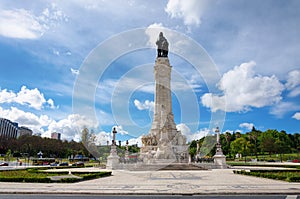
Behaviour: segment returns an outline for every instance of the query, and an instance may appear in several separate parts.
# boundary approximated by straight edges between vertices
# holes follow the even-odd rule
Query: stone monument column
[[[171,68],[172,68],[167,57],[158,57],[155,62],[154,70],[155,84],[155,98],[154,115],[151,129],[150,133],[158,137],[162,137],[159,135],[159,131],[165,126],[171,127],[168,129],[175,129],[176,131],[176,127],[172,110],[171,85],[170,87],[171,75]]]
[[[216,127],[215,132],[217,135],[216,153],[213,157],[214,158],[214,162],[217,168],[223,169],[227,168],[226,161],[226,156],[223,154],[220,141],[220,131],[218,127]]]
[[[170,162],[174,161],[177,162],[181,161],[186,157],[187,153],[186,137],[182,135],[180,131],[177,131],[173,113],[172,109],[171,76],[172,67],[170,64],[168,56],[168,42],[161,31],[158,39],[156,43],[157,47],[157,56],[155,61],[154,70],[155,86],[154,109],[154,115],[151,128],[148,135],[142,137],[143,146],[141,149],[141,156],[144,162],[149,163],[162,162],[166,160],[166,162]]]
[[[126,144],[125,157],[125,163],[128,163],[129,161],[129,149],[128,144],[129,144],[128,140],[126,140]]]
[[[114,170],[112,169],[117,169],[119,165],[119,158],[120,158],[117,153],[116,138],[116,134],[117,132],[115,126],[113,129],[113,138],[111,148],[110,154],[107,158],[107,162],[106,167],[108,169]]]

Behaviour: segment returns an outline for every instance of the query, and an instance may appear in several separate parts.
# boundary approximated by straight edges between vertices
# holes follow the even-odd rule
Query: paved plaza
[[[232,169],[217,169],[215,170],[181,171],[136,171],[114,170],[112,176],[103,178],[75,183],[16,183],[0,182],[0,193],[45,193],[72,194],[105,194],[109,195],[116,194],[120,195],[129,194],[135,195],[139,194],[146,195],[187,195],[210,194],[291,194],[300,195],[300,183],[290,183],[281,181],[234,174]],[[92,170],[101,171],[98,168],[81,168],[85,170]]]

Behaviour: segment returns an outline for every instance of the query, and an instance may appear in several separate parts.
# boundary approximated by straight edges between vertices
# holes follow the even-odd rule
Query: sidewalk
[[[300,194],[300,183],[289,183],[287,182],[233,174],[232,169],[227,169],[223,170],[219,169],[217,170],[191,171],[127,171],[117,170],[113,171],[113,176],[92,180],[69,184],[65,183],[52,183],[48,184],[42,183],[16,183],[0,182],[0,193],[18,193],[22,194],[26,193],[51,194],[101,194],[112,195],[116,194],[121,195],[127,194],[136,195],[142,194],[143,195],[167,195],[174,194],[178,195],[221,194]],[[83,168],[85,169],[101,171],[100,169],[94,168]]]

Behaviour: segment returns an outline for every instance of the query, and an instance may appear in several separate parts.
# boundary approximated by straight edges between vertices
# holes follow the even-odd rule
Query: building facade
[[[18,123],[10,121],[10,120],[4,118],[0,118],[0,137],[1,139],[6,138],[17,138],[18,134]]]
[[[55,132],[51,133],[51,138],[54,139],[61,140],[61,133],[60,133]]]
[[[19,127],[17,122],[13,122],[9,120],[4,118],[0,118],[0,139],[15,139],[21,136],[26,135],[32,136],[33,132],[32,130],[24,126]]]
[[[22,126],[20,128],[19,126],[18,133],[18,137],[26,135],[31,136],[32,136],[33,132],[32,130],[26,127]]]

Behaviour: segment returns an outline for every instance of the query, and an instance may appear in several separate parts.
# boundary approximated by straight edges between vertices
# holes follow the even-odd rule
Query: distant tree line
[[[249,156],[253,156],[257,158],[262,154],[267,154],[270,156],[277,153],[282,161],[282,154],[293,153],[300,153],[300,133],[291,134],[287,134],[284,130],[280,131],[272,129],[269,129],[263,132],[253,127],[252,130],[244,134],[237,132],[229,133],[231,132],[226,132],[220,135],[220,140],[222,147],[223,153],[229,158],[234,158],[236,154],[240,154],[244,157]],[[193,156],[195,156],[197,152],[196,150],[197,142],[200,148],[205,141],[206,137],[201,138],[203,139],[192,141],[189,149],[189,153]],[[216,147],[214,147],[208,152],[207,156],[214,156]]]
[[[280,131],[272,129],[269,129],[263,132],[253,127],[252,130],[244,134],[237,132],[230,133],[230,131],[220,135],[220,140],[223,152],[228,158],[234,158],[236,154],[241,154],[243,157],[250,156],[258,158],[259,155],[264,154],[272,155],[273,154],[278,154],[282,159],[282,154],[293,153],[300,153],[300,133],[288,134],[284,131]],[[12,139],[0,138],[0,154],[6,154],[10,149],[10,153],[20,157],[25,154],[31,157],[36,157],[38,152],[42,151],[44,157],[66,158],[72,155],[80,154],[86,156],[90,156],[89,152],[84,146],[88,146],[92,154],[96,154],[100,153],[99,157],[104,154],[109,154],[109,147],[102,147],[101,151],[96,142],[96,137],[93,131],[90,132],[86,127],[82,132],[82,142],[68,141],[64,140],[64,141],[36,136],[22,136],[17,139]],[[189,152],[193,158],[195,157],[199,151],[197,151],[197,143],[199,148],[206,144],[211,145],[215,140],[214,135],[209,137],[204,137],[199,140],[194,140],[190,143]],[[215,154],[215,146],[204,153],[211,157]],[[129,146],[129,152],[134,153],[138,152],[139,148],[136,146]],[[120,149],[125,150],[125,146],[121,146]]]
[[[24,135],[16,139],[12,139],[0,138],[0,154],[6,154],[9,150],[12,155],[19,157],[23,156],[28,157],[37,157],[37,153],[42,152],[44,157],[63,158],[67,158],[71,156],[71,155],[75,156],[76,154],[80,154],[85,156],[89,156],[89,153],[81,142],[69,141],[63,140],[65,141],[55,139],[45,138],[38,136],[33,135],[33,136]]]

